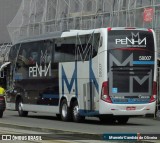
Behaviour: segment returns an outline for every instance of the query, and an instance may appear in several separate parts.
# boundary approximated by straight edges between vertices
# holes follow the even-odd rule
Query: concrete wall
[[[0,0],[0,44],[4,43],[8,43],[12,41],[11,40],[9,36],[9,34],[7,30],[7,26],[12,20],[15,16],[18,10],[22,0]]]

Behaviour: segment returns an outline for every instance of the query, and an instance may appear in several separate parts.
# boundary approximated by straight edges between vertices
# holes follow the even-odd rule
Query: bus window
[[[90,60],[90,59],[95,57],[97,55],[100,42],[100,34],[96,34],[98,33],[94,34],[91,34],[87,35],[77,36],[77,42],[76,49],[78,61],[86,61]]]
[[[10,50],[9,57],[10,61],[15,62],[17,57],[20,45],[21,44],[17,44],[17,45],[12,46]]]
[[[154,63],[155,57],[154,50],[155,52],[154,38],[152,33],[147,31],[129,30],[123,30],[125,31],[117,30],[111,30],[108,34],[108,73],[110,72],[109,82],[110,90],[110,95],[115,95],[119,96],[124,95],[136,96],[143,95],[147,96],[151,95],[152,90],[151,85],[154,78]]]
[[[71,62],[75,61],[75,40],[74,38],[76,37],[69,37],[71,38],[66,38],[62,40],[61,44],[57,43],[55,45],[55,51],[54,62]]]
[[[99,43],[100,39],[100,34],[88,34],[90,35],[86,35],[64,38],[60,40],[58,38],[55,45],[55,51],[54,62],[72,62],[76,60],[79,61],[88,61],[92,58],[96,56],[98,52]]]
[[[53,53],[52,51],[53,51],[53,44],[54,42],[50,40],[45,40],[44,43],[43,47],[41,48],[41,54],[43,53],[43,56],[46,64],[50,63],[52,61],[52,53]],[[41,56],[42,56],[42,55]]]

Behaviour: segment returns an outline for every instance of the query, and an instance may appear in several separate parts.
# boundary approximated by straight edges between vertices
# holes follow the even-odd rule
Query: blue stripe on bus
[[[137,64],[141,65],[146,64],[154,64],[154,61],[133,61],[133,64]]]
[[[78,96],[78,90],[77,75],[77,62],[75,62],[75,68],[73,72],[73,74],[71,80],[68,79],[64,69],[63,65],[61,66],[62,74],[62,93],[64,96],[64,85],[65,83],[69,92],[70,93],[72,89],[74,83],[75,85],[75,94],[77,98]]]
[[[42,94],[42,98],[46,98],[59,99],[59,95],[57,94]]]
[[[133,98],[129,98],[127,99],[128,101],[121,102],[120,100],[119,102],[115,100],[118,100],[116,99],[112,99],[112,103],[117,104],[140,104],[149,103],[150,101],[150,99],[145,99]]]
[[[23,78],[22,74],[18,73],[16,75],[15,73],[14,79],[17,80],[22,80]]]
[[[89,63],[89,73],[90,83],[93,83],[98,93],[99,93],[99,85],[95,75],[92,68],[92,60],[90,60]]]
[[[80,109],[79,112],[80,115],[85,116],[90,116],[99,115],[99,111],[98,111],[84,110]]]

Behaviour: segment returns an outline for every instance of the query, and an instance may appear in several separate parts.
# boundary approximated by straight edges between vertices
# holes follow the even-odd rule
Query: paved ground
[[[0,143],[3,142],[1,143],[5,142],[4,143],[8,142],[13,143],[11,142],[16,143],[22,143],[20,142],[27,143],[102,143],[105,141],[91,140],[55,140],[49,139],[50,136],[51,138],[51,134],[49,135],[47,131],[47,133],[45,132],[39,132],[31,130],[11,128],[5,127],[0,127],[0,132],[1,136],[0,138],[3,140],[0,140]],[[49,138],[47,140],[43,140],[44,137],[45,139],[45,133],[47,138],[48,137]],[[52,134],[54,136],[60,138],[62,138],[58,136],[60,135],[54,135]],[[37,139],[38,140],[33,140],[33,139]],[[111,143],[115,143],[117,142],[113,142]]]
[[[43,141],[33,141],[35,142],[39,142],[39,143],[43,142],[45,143],[52,142],[69,143],[67,142],[80,143],[99,143],[103,141],[91,140],[93,136],[96,136],[101,135],[105,133],[148,133],[154,135],[152,134],[160,133],[160,121],[152,118],[131,118],[128,123],[129,124],[123,125],[116,125],[118,124],[111,125],[101,124],[98,119],[94,118],[87,118],[87,120],[83,123],[64,122],[57,119],[54,115],[48,114],[36,113],[38,114],[32,113],[30,113],[28,117],[19,117],[16,111],[5,111],[4,116],[4,117],[0,119],[0,134],[6,134],[4,133],[11,134],[16,134],[18,133],[22,135],[28,134],[33,135],[37,134],[40,135],[48,134],[44,136],[47,138],[47,141],[41,140]],[[91,136],[86,136],[90,138],[90,140],[85,140],[83,139],[88,132]],[[68,133],[73,134],[70,136],[68,136]],[[160,141],[152,141],[158,143],[160,142]],[[76,140],[77,136],[79,138]],[[114,142],[111,143],[115,143],[115,140]],[[80,140],[78,139],[81,138]],[[54,140],[53,139],[54,136]]]
[[[96,118],[87,118],[87,120],[83,123],[65,122],[58,120],[55,116],[51,114],[37,113],[29,113],[29,116],[27,117],[19,117],[17,112],[15,111],[5,111],[4,116],[1,120],[0,118],[0,123],[7,123],[15,125],[32,127],[37,128],[53,129],[60,130],[84,133],[98,134],[111,133],[149,133],[151,134],[160,133],[160,121],[152,118],[131,118],[126,125],[117,125],[119,124],[109,125],[100,123],[98,119]]]

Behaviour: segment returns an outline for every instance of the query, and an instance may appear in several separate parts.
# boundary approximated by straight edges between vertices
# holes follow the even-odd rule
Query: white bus
[[[27,116],[29,112],[42,112],[55,113],[64,121],[72,120],[76,122],[80,122],[84,120],[86,116],[91,116],[98,117],[101,121],[111,123],[116,122],[121,123],[127,123],[130,116],[137,116],[155,113],[157,90],[156,86],[157,50],[154,30],[149,29],[139,28],[123,28],[104,28],[89,30],[71,30],[67,32],[57,33],[52,33],[23,40],[13,46],[10,51],[9,57],[11,64],[8,65],[10,70],[9,76],[11,80],[8,81],[7,107],[9,109],[18,110],[19,116]]]

